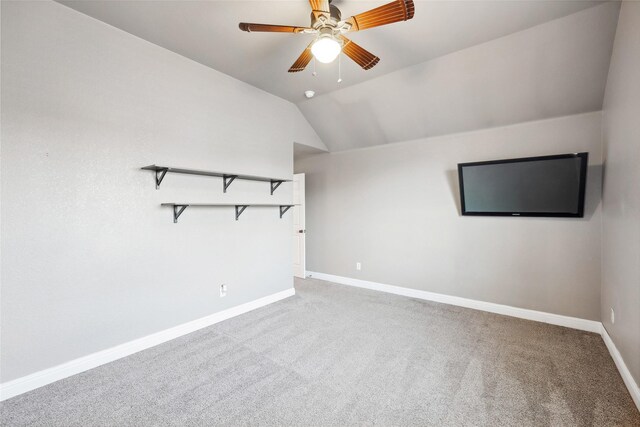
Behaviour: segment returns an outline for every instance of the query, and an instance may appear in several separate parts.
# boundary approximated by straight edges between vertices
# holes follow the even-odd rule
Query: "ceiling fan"
[[[341,51],[365,70],[371,69],[379,62],[379,58],[344,36],[345,33],[362,30],[411,19],[413,18],[415,10],[413,0],[398,0],[351,17],[343,21],[340,10],[335,6],[331,4],[331,0],[309,0],[312,11],[311,16],[311,23],[309,27],[305,27],[248,23],[241,22],[238,27],[245,32],[277,32],[303,34],[315,34],[316,38],[312,41],[289,69],[290,73],[303,71],[313,57],[324,63],[330,63],[339,55]]]

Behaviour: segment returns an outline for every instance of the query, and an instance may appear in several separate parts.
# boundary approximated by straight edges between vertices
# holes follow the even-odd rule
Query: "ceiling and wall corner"
[[[302,137],[294,142],[322,150],[337,151],[600,110],[619,6],[617,2],[583,1],[472,1],[440,2],[416,0],[416,14],[412,20],[352,34],[351,39],[382,58],[372,70],[364,71],[346,57],[342,61],[342,84],[337,83],[337,64],[317,64],[318,77],[312,77],[311,69],[292,74],[285,72],[309,42],[310,35],[246,33],[236,28],[239,21],[307,25],[309,18],[309,6],[307,1],[101,1],[57,0],[67,6],[295,103],[312,129],[303,124],[296,130]],[[338,0],[334,2],[346,17],[377,6],[384,2]],[[304,97],[304,90],[314,90],[318,96],[309,100]]]
[[[57,0],[66,5],[109,24],[293,102],[303,101],[304,91],[310,89],[320,95],[337,90],[337,64],[318,64],[319,77],[313,78],[310,69],[304,72],[291,74],[286,71],[313,38],[309,35],[254,33],[241,32],[238,28],[239,21],[294,25],[309,25],[310,5],[307,0],[234,1],[165,1]],[[431,1],[415,0],[416,12],[413,20],[350,34],[352,40],[382,59],[377,66],[366,72],[345,57],[342,63],[343,88],[453,52],[510,34],[589,8],[603,2],[599,1]],[[344,18],[381,5],[389,1],[334,0],[333,4],[341,10]]]
[[[331,151],[336,151],[456,133],[601,110],[619,9],[619,3],[606,3],[514,34],[393,72],[383,76],[298,103],[299,107]]]
[[[294,142],[294,147],[293,151],[294,155],[294,163],[304,158],[317,154],[327,153],[328,150]]]
[[[328,151],[328,149],[316,132],[298,108],[294,104],[292,114],[294,141],[294,148],[296,145],[301,146],[308,147],[319,152],[323,152]]]

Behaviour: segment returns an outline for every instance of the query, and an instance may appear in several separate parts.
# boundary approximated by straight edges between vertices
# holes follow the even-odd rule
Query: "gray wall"
[[[586,114],[369,148],[312,156],[295,163],[295,171],[306,173],[307,229],[307,270],[355,278],[594,320],[600,319],[600,283],[601,215],[599,206],[601,174],[601,112]],[[587,192],[586,214],[584,219],[485,217],[460,217],[456,164],[462,162],[574,152],[589,151],[590,164]],[[356,271],[355,263],[362,262],[362,271]]]
[[[604,123],[605,165],[603,201],[603,245],[602,316],[603,324],[622,355],[636,382],[640,383],[640,122],[640,3],[624,2],[621,10],[607,86],[604,107]],[[611,323],[610,308],[615,309],[615,324]]]
[[[173,224],[170,209],[158,206],[162,201],[217,201],[290,202],[292,185],[284,185],[271,197],[266,183],[237,181],[224,196],[220,179],[173,175],[167,176],[160,190],[154,190],[153,174],[138,169],[152,163],[286,177],[292,176],[292,143],[302,135],[312,137],[295,106],[290,103],[53,2],[2,2],[2,226],[1,378],[3,382],[292,287],[291,246],[291,215],[280,221],[276,208],[247,210],[236,223],[232,209],[188,209],[177,224]],[[219,298],[219,284],[229,284],[228,297]]]

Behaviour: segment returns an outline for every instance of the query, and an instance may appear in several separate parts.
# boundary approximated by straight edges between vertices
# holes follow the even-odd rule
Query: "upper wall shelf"
[[[150,170],[155,172],[156,189],[158,189],[164,178],[167,173],[176,173],[193,175],[223,177],[223,192],[225,193],[230,184],[236,179],[256,181],[269,182],[272,196],[274,192],[283,182],[289,182],[292,180],[278,178],[259,176],[246,175],[213,171],[206,171],[163,166],[151,165],[141,168],[144,170]]]

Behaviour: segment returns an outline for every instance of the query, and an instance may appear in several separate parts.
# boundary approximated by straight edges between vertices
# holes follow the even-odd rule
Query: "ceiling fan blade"
[[[323,16],[326,20],[330,19],[330,11],[329,0],[309,0],[310,5],[312,10],[312,15],[314,16],[314,20],[316,20]]]
[[[239,27],[242,31],[251,32],[275,32],[296,33],[300,33],[306,30],[311,30],[310,28],[306,27],[289,26],[281,25],[260,24],[256,23],[248,23],[240,22]]]
[[[351,17],[345,21],[352,26],[349,31],[360,31],[366,29],[402,21],[405,21],[413,18],[415,10],[413,0],[395,0],[395,1]]]
[[[319,11],[327,13],[330,13],[329,1],[327,0],[309,0],[310,5],[312,10],[315,11]]]
[[[291,73],[298,72],[304,70],[313,57],[311,51],[312,41],[289,69],[288,72]]]
[[[380,58],[374,55],[363,48],[349,39],[343,36],[339,36],[342,40],[344,42],[342,50],[347,56],[359,65],[365,70],[368,70],[372,68],[379,62]]]

